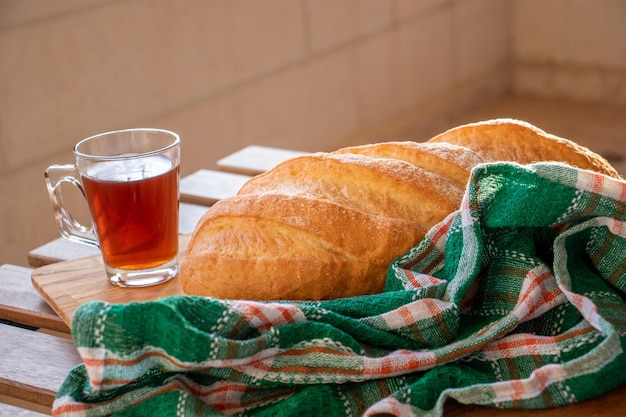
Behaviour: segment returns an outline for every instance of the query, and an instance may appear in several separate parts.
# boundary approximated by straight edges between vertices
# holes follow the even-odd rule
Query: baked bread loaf
[[[619,173],[605,159],[573,141],[550,134],[531,124],[523,121],[512,119],[494,119],[465,125],[453,128],[434,137],[428,142],[446,142],[466,147],[472,149],[487,161],[510,161],[525,164],[542,161],[554,161],[563,162],[576,167],[602,173],[620,179]]]
[[[185,293],[232,299],[272,300],[299,299],[320,300],[375,293],[383,291],[388,264],[420,241],[427,230],[459,207],[471,169],[482,162],[506,160],[524,163],[543,160],[555,160],[612,175],[619,175],[603,158],[570,141],[552,136],[526,123],[510,120],[497,120],[473,124],[452,129],[426,142],[395,141],[345,148],[332,152],[319,152],[287,160],[268,171],[249,180],[235,196],[220,201],[211,207],[197,224],[180,267],[180,277]]]

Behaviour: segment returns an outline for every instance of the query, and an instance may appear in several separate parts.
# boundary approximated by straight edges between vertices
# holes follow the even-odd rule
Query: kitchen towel
[[[504,408],[542,408],[562,405],[598,396],[626,382],[626,181],[556,163],[531,164],[493,163],[474,168],[460,208],[430,230],[424,240],[390,265],[384,293],[318,302],[259,302],[179,295],[149,302],[120,305],[92,301],[80,307],[73,317],[72,334],[83,363],[71,371],[59,391],[52,410],[54,416],[135,416],[158,415],[185,416],[239,415],[252,416],[444,416],[446,400]]]

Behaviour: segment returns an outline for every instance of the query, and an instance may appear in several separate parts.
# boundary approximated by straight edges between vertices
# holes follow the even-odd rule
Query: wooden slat
[[[40,406],[0,395],[0,416],[13,417],[43,417],[50,414],[48,407]]]
[[[60,332],[69,333],[69,328],[53,310],[48,305],[34,288],[31,281],[31,276],[32,270],[29,268],[11,265],[4,265],[0,267],[0,285],[2,289],[0,292],[0,319],[20,324],[21,325],[48,329]]]
[[[71,340],[20,328],[5,324],[0,324],[0,395],[46,407],[51,407],[56,393],[71,369],[80,363],[80,358]]]
[[[270,147],[264,146],[250,145],[223,158],[217,161],[217,165],[220,170],[241,174],[250,175],[257,175],[270,169],[285,160],[307,154],[306,152]]]
[[[245,175],[217,171],[205,169],[201,169],[181,179],[180,190],[180,194],[181,201],[209,206],[222,199],[235,195],[240,188],[250,177]]]
[[[28,254],[28,264],[36,268],[58,262],[79,259],[100,254],[97,248],[88,245],[75,242],[60,237],[56,239],[38,247],[32,250]],[[191,204],[180,202],[180,209],[179,230],[181,234],[188,234],[192,232],[201,216],[205,213],[208,207],[204,205]]]
[[[32,250],[28,253],[28,261],[29,265],[35,268],[54,263],[66,260],[75,259],[99,254],[99,249],[88,245],[75,242],[60,237],[36,248]]]
[[[193,232],[199,220],[209,207],[206,205],[194,204],[182,202],[180,203],[179,224],[179,234],[184,235],[189,234]]]

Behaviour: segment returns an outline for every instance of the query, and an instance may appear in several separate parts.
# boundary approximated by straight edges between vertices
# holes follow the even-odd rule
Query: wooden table
[[[0,280],[2,287],[0,294],[0,416],[31,417],[49,413],[56,393],[69,371],[81,361],[72,341],[69,328],[46,303],[32,286],[31,277],[33,269],[9,264],[0,266]],[[302,152],[256,146],[250,146],[218,161],[219,171],[201,170],[181,179],[181,206],[180,233],[190,233],[198,220],[211,204],[235,193],[247,179],[270,168],[285,159],[302,154]],[[626,415],[626,401],[621,400],[626,394],[626,384],[616,390],[599,398],[572,405],[546,410],[501,410],[478,406],[467,406],[449,401],[445,415],[475,417],[487,416],[502,417],[543,416],[605,416],[614,417]],[[34,268],[58,262],[74,260],[89,256],[97,255],[97,249],[58,238],[31,251],[28,255],[29,264]]]

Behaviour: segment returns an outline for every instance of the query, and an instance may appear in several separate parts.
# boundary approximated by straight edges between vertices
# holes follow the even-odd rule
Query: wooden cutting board
[[[121,288],[110,283],[106,274],[101,256],[97,255],[80,259],[56,263],[44,266],[33,271],[31,276],[33,285],[43,298],[71,329],[71,318],[80,305],[92,300],[100,300],[112,303],[128,303],[136,301],[149,301],[173,295],[184,294],[178,277],[166,283],[148,287],[134,288]],[[179,262],[182,262],[185,250],[189,242],[191,234],[180,236],[179,249]]]

